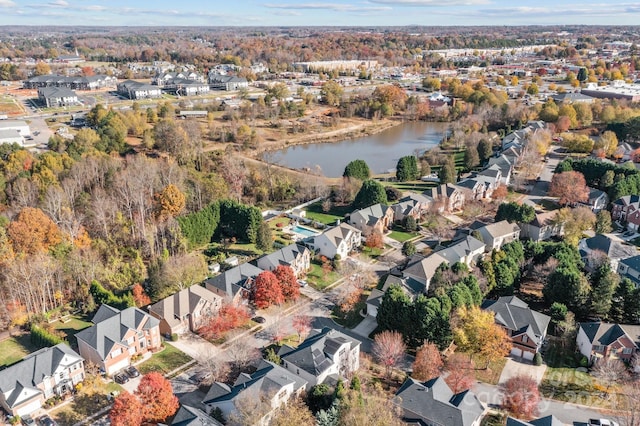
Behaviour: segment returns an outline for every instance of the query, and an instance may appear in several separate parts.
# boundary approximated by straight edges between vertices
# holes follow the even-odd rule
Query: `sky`
[[[640,3],[596,0],[569,1],[557,0],[515,1],[503,0],[258,0],[41,0],[0,0],[0,25],[48,25],[161,26],[353,26],[460,25],[535,25],[572,24],[607,25],[635,25],[640,23]]]

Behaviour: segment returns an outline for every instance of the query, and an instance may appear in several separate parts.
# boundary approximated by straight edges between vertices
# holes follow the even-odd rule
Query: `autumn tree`
[[[273,273],[276,277],[278,279],[283,297],[287,300],[297,300],[300,295],[300,286],[293,270],[290,266],[283,265],[279,265],[274,269]]]
[[[249,313],[245,307],[229,303],[222,306],[216,315],[213,316],[201,327],[197,331],[200,335],[207,339],[216,339],[220,337],[228,331],[239,327],[247,323],[250,317]]]
[[[401,426],[405,424],[401,419],[401,409],[389,399],[379,385],[373,385],[361,390],[353,389],[347,389],[340,400],[339,409],[339,418],[337,422],[332,424],[343,425],[392,426]]]
[[[335,81],[329,80],[323,84],[320,92],[321,100],[324,103],[331,106],[340,106],[342,98],[343,93],[343,89],[341,85]]]
[[[262,271],[256,278],[251,288],[251,298],[253,302],[259,309],[263,309],[275,304],[278,305],[284,302],[284,298],[281,285],[278,279],[274,273],[270,271]]]
[[[307,337],[306,336],[310,331],[312,327],[312,318],[307,315],[296,315],[293,319],[292,324],[294,329],[298,334],[299,342],[302,342],[303,336]]]
[[[398,364],[405,354],[406,346],[401,333],[394,331],[383,331],[375,336],[372,352],[375,359],[385,367],[385,374],[387,378],[390,377],[392,369]]]
[[[136,395],[140,400],[145,421],[156,422],[163,422],[177,411],[179,405],[178,398],[174,395],[171,383],[158,372],[152,372],[143,376],[136,391]]]
[[[589,191],[583,174],[575,171],[566,171],[568,172],[557,173],[553,175],[549,190],[549,195],[556,197],[559,197],[559,203],[563,205],[573,204],[587,201],[589,196]]]
[[[626,367],[621,360],[608,357],[601,358],[596,361],[591,370],[591,374],[599,380],[604,383],[606,387],[605,392],[608,393],[611,386],[621,382],[628,377],[628,372]]]
[[[536,380],[529,376],[520,375],[509,378],[505,383],[499,385],[503,395],[502,400],[502,408],[518,418],[529,419],[535,416],[538,411],[538,405],[541,399],[540,394]]]
[[[178,187],[173,184],[169,184],[158,194],[159,213],[160,217],[176,217],[184,210],[186,203],[186,197]]]
[[[421,346],[417,350],[412,370],[412,377],[421,381],[427,381],[439,376],[440,376],[444,364],[438,348],[435,344],[426,342]]]
[[[471,388],[475,381],[474,369],[475,369],[473,361],[466,355],[458,353],[454,353],[447,358],[444,369],[447,373],[444,380],[454,393],[459,393]]]
[[[269,423],[270,426],[294,426],[311,425],[316,424],[315,417],[301,398],[291,398],[286,404],[282,404],[275,412]]]
[[[462,306],[455,312],[453,332],[454,341],[461,350],[473,354],[477,354],[486,361],[486,369],[490,362],[501,358],[507,355],[511,348],[511,343],[504,329],[496,324],[494,318],[494,313],[489,311],[485,311],[476,306],[472,306],[469,308]]]
[[[58,244],[62,241],[61,233],[57,225],[41,210],[37,208],[26,207],[20,211],[17,218],[8,225],[8,235],[13,245],[15,251],[19,253],[34,254],[47,251],[52,247]]]
[[[149,305],[151,301],[150,297],[147,295],[143,287],[137,282],[132,289],[132,295],[134,299],[135,303],[137,307],[141,307]]]
[[[142,424],[144,420],[143,406],[139,399],[134,395],[124,390],[114,401],[111,409],[109,413],[109,419],[112,425],[117,426],[138,426]]]
[[[383,248],[384,246],[383,236],[379,231],[375,231],[370,233],[370,234],[366,239],[365,245],[369,248]]]
[[[37,76],[47,75],[51,74],[51,68],[47,63],[40,61],[35,65],[34,75]]]

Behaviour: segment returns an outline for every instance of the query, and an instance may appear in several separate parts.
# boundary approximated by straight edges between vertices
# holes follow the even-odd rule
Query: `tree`
[[[615,384],[622,382],[628,375],[627,368],[621,360],[609,357],[605,357],[597,360],[590,371],[592,375],[606,384],[606,388],[605,392],[609,392],[610,387]]]
[[[137,282],[132,289],[132,293],[135,303],[137,307],[141,307],[149,305],[151,302],[151,300],[144,290],[142,286]]]
[[[612,228],[612,221],[610,212],[606,210],[600,210],[596,215],[596,219],[595,230],[596,234],[603,234],[611,232]]]
[[[415,232],[417,229],[417,223],[416,219],[412,216],[406,216],[403,221],[403,226],[407,232]]]
[[[37,76],[47,75],[51,74],[51,69],[50,67],[47,63],[40,61],[36,64],[34,71],[34,75]]]
[[[475,376],[473,372],[475,367],[472,360],[463,354],[458,353],[454,353],[447,358],[445,365],[445,370],[447,373],[444,380],[454,393],[459,393],[471,388],[475,381]]]
[[[152,372],[143,376],[136,391],[136,395],[140,400],[145,421],[156,422],[163,422],[175,413],[179,406],[178,398],[174,395],[171,383],[158,372]]]
[[[462,305],[455,313],[453,331],[454,341],[460,349],[471,354],[477,354],[486,360],[486,367],[492,361],[506,356],[510,351],[511,347],[511,343],[505,331],[495,323],[494,314],[493,312],[481,310],[478,306],[472,306],[468,308]]]
[[[560,209],[556,216],[555,221],[558,223],[564,223],[564,240],[571,245],[577,245],[579,240],[582,238],[583,232],[594,227],[596,221],[596,217],[589,207],[582,206],[573,209],[567,208]]]
[[[323,84],[322,88],[320,93],[322,102],[332,106],[340,106],[342,98],[343,93],[343,89],[340,84],[333,80],[329,80]]]
[[[618,285],[618,275],[612,271],[608,261],[597,268],[594,272],[591,277],[590,308],[590,313],[595,316],[602,318],[606,317],[610,311],[614,294]]]
[[[588,78],[588,72],[586,68],[585,67],[581,67],[578,72],[577,77],[576,77],[578,81],[582,82],[581,83],[586,81]]]
[[[419,173],[416,156],[411,155],[400,158],[397,163],[396,170],[396,177],[398,181],[402,182],[415,180],[419,178]]]
[[[217,314],[208,319],[206,323],[197,330],[198,334],[199,334],[207,339],[216,339],[218,338],[228,331],[239,327],[247,323],[250,317],[249,313],[245,307],[229,303],[223,305],[220,309]]]
[[[535,416],[538,410],[538,405],[541,399],[540,394],[536,380],[529,376],[519,375],[510,378],[504,383],[499,386],[503,394],[502,401],[502,408],[518,418],[529,419]]]
[[[169,295],[202,281],[206,278],[208,269],[203,255],[197,252],[188,253],[171,256],[162,262],[156,275],[150,278],[150,284],[147,289],[156,301]]]
[[[467,170],[471,170],[480,164],[480,158],[477,150],[473,147],[468,147],[464,153],[464,165]]]
[[[44,252],[48,250],[62,241],[62,235],[57,225],[41,210],[37,208],[26,207],[21,210],[16,219],[8,225],[7,232],[16,253],[34,254]]]
[[[587,201],[589,196],[589,191],[583,174],[575,171],[570,171],[555,174],[554,173],[549,190],[549,195],[556,197],[559,197],[559,203],[563,205],[579,203]]]
[[[532,83],[528,86],[527,91],[527,93],[534,96],[538,94],[539,90],[538,84]]]
[[[283,297],[287,300],[297,300],[300,295],[300,286],[296,277],[294,271],[290,266],[283,265],[279,265],[274,269],[273,273],[278,280],[280,285]]]
[[[355,178],[364,181],[369,179],[371,175],[370,169],[367,164],[364,160],[356,159],[347,164],[343,173],[343,177],[350,178]]]
[[[402,254],[406,256],[411,256],[416,253],[416,247],[414,243],[410,241],[406,241],[403,243],[402,250]]]
[[[372,351],[374,358],[385,367],[385,374],[388,379],[390,377],[392,369],[397,365],[404,355],[406,350],[406,345],[404,344],[402,335],[398,332],[394,331],[384,331],[375,335]]]
[[[444,184],[449,183],[455,183],[457,175],[454,161],[450,156],[447,161],[442,165],[438,173],[438,178],[439,176],[440,183]]]
[[[312,413],[302,399],[298,398],[291,398],[286,404],[282,404],[275,412],[269,423],[270,426],[294,426],[311,425],[315,424],[315,419]]]
[[[378,231],[373,231],[367,238],[365,243],[366,247],[371,248],[383,248],[384,246],[383,235]]]
[[[482,163],[486,162],[492,155],[493,153],[493,147],[492,142],[486,139],[482,139],[478,144],[477,149],[479,157]]]
[[[491,199],[492,198],[496,200],[503,200],[507,197],[508,193],[508,189],[506,185],[502,184],[495,189],[491,195]]]
[[[529,223],[535,219],[535,209],[531,206],[527,204],[520,204],[513,202],[506,203],[503,203],[499,206],[495,217],[495,221],[498,222],[503,220],[507,220],[511,223],[517,222],[518,223]]]
[[[401,426],[405,424],[401,419],[401,411],[398,406],[394,404],[379,386],[370,386],[362,391],[351,389],[346,390],[344,397],[340,400],[339,409],[339,417],[338,421],[335,425],[397,426]]]
[[[145,419],[143,412],[143,406],[139,399],[134,395],[124,390],[115,399],[109,414],[109,419],[112,425],[117,426],[138,426],[142,424]]]
[[[564,304],[571,310],[575,312],[579,312],[583,309],[588,297],[590,290],[590,286],[588,281],[580,271],[574,266],[561,264],[549,277],[543,289],[543,294],[545,298],[549,303],[556,302]]]
[[[162,190],[158,196],[159,208],[159,213],[160,217],[176,217],[184,210],[186,203],[186,197],[176,185],[169,184]]]
[[[256,238],[256,248],[264,252],[271,250],[273,246],[273,242],[272,231],[270,227],[266,222],[262,221],[259,226]]]
[[[279,280],[272,271],[262,271],[256,278],[251,288],[251,298],[254,304],[260,309],[266,308],[274,304],[278,305],[284,302],[284,298]]]
[[[443,363],[438,347],[433,343],[425,342],[422,346],[418,348],[412,370],[412,377],[417,380],[423,381],[427,381],[440,376],[444,364]]]
[[[386,204],[387,202],[386,192],[383,185],[376,181],[371,179],[363,182],[363,184],[360,190],[357,194],[353,203],[353,209],[362,209],[379,203]]]
[[[297,334],[298,332],[299,342],[302,342],[303,338],[309,333],[312,327],[311,322],[312,324],[312,318],[307,315],[297,315],[293,318],[292,325]]]

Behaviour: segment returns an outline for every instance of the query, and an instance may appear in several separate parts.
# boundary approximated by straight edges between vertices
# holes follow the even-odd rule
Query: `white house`
[[[477,228],[475,231],[479,233],[486,246],[484,251],[489,252],[495,250],[499,250],[505,244],[518,240],[520,235],[520,227],[516,224],[504,220],[502,221],[485,225]]]
[[[316,250],[322,255],[333,260],[338,254],[342,260],[347,257],[349,253],[361,246],[362,240],[362,236],[361,231],[346,223],[342,223],[334,227],[315,237],[313,245]]]

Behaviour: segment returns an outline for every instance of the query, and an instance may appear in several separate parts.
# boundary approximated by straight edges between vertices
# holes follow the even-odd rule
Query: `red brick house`
[[[580,353],[589,359],[590,363],[596,362],[599,358],[614,358],[629,361],[640,348],[640,325],[627,325],[598,322],[589,322],[587,323],[580,323],[576,339],[577,347]]]

